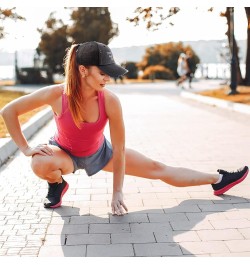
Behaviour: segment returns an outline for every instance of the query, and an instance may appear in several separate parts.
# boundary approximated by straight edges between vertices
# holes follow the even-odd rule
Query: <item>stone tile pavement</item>
[[[71,186],[63,199],[63,207],[53,210],[43,208],[42,203],[47,190],[47,184],[36,177],[30,168],[28,159],[18,152],[0,168],[0,256],[52,257],[174,257],[217,256],[221,257],[238,256],[250,257],[250,177],[224,195],[219,197],[213,195],[210,185],[205,186],[181,188],[173,187],[156,180],[149,180],[129,176],[125,176],[124,189],[125,199],[130,213],[122,217],[111,216],[110,209],[112,190],[112,174],[100,172],[90,178],[82,171],[64,177]],[[233,170],[244,165],[250,165],[250,130],[249,115],[242,114],[209,106],[187,99],[183,99],[174,93],[160,92],[148,94],[144,91],[137,90],[130,92],[117,93],[121,100],[125,119],[127,145],[153,158],[173,166],[187,167],[208,172],[215,172],[219,168]],[[34,145],[46,141],[51,135],[55,126],[52,120],[33,137],[30,143]],[[105,133],[109,139],[108,128]]]

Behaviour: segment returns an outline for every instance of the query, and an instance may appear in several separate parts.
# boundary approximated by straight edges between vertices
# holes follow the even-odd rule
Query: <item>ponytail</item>
[[[66,90],[65,92],[68,98],[68,102],[69,108],[70,111],[75,124],[79,128],[80,128],[80,124],[83,120],[81,109],[82,98],[82,94],[80,90],[81,86],[81,77],[78,69],[78,65],[76,61],[76,51],[79,46],[79,44],[73,44],[67,51],[64,61],[65,77],[66,86]]]

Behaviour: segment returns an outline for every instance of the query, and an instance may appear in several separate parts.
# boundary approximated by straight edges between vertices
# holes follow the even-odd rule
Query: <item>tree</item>
[[[67,8],[72,11],[71,16],[72,25],[65,25],[63,21],[55,18],[55,12],[50,14],[49,18],[45,23],[45,28],[37,30],[41,33],[41,40],[38,47],[39,53],[45,55],[44,64],[54,73],[64,73],[63,60],[65,56],[66,50],[73,43],[79,43],[89,41],[97,41],[108,44],[111,39],[118,34],[118,29],[117,24],[112,23],[108,9],[109,8],[103,7],[94,8],[86,7],[81,7],[77,8]]]
[[[110,13],[107,7],[80,7],[72,10],[71,18],[73,22],[73,26],[69,27],[68,34],[71,36],[75,43],[79,43],[89,41],[96,41],[101,42],[105,44],[109,44],[110,40],[114,37],[118,35],[118,25],[115,23],[113,23],[110,17]]]
[[[146,68],[143,74],[142,79],[151,79],[152,81],[156,79],[171,80],[175,79],[174,78],[173,72],[169,69],[165,67],[162,65],[153,65]]]
[[[41,33],[41,39],[37,50],[39,54],[43,54],[45,57],[44,62],[44,66],[47,66],[52,73],[63,73],[64,70],[63,65],[63,57],[64,59],[66,49],[70,46],[70,42],[68,41],[67,30],[67,25],[64,24],[62,20],[59,20],[54,17],[54,13],[50,13],[48,20],[45,23],[45,28],[37,30]]]
[[[246,63],[246,68],[245,79],[244,81],[245,85],[250,86],[250,7],[245,7],[245,10],[247,18],[248,25],[247,30],[247,46]]]
[[[238,54],[239,50],[235,37],[232,38],[231,33],[231,20],[230,11],[230,7],[227,7],[225,12],[221,12],[221,16],[226,18],[228,26],[228,28],[225,34],[227,35],[229,46],[233,47],[232,46],[232,42],[231,44],[232,40],[235,47],[236,53],[236,55],[235,53],[236,69],[237,83],[241,85],[244,84],[244,81],[242,77],[240,66],[239,58]],[[231,49],[231,53],[233,52]]]
[[[138,70],[137,63],[133,62],[127,62],[122,65],[128,70],[128,74],[127,72],[126,76],[129,80],[130,79],[137,79],[138,77]]]
[[[150,30],[157,30],[160,25],[167,19],[179,12],[181,8],[173,7],[168,10],[168,14],[162,7],[145,7],[147,8],[138,7],[135,11],[136,15],[132,18],[127,18],[128,21],[133,23],[137,25],[142,21],[146,22],[146,28]],[[238,81],[241,84],[250,86],[250,26],[249,28],[250,22],[250,7],[245,7],[246,14],[248,23],[246,26],[247,34],[247,45],[246,68],[246,72],[245,77],[243,80],[239,64],[238,54],[236,57],[237,65],[237,73]],[[225,12],[221,12],[221,16],[226,17],[229,29],[230,25],[230,19],[228,7]],[[225,33],[229,36],[230,29]],[[213,8],[209,8],[208,11],[213,11]],[[174,26],[170,21],[168,25]],[[236,40],[234,39],[235,46],[237,46]]]
[[[0,21],[5,21],[7,19],[11,19],[15,21],[20,20],[25,20],[25,18],[19,15],[15,12],[14,13],[15,9],[16,8],[8,8],[6,9],[0,8]],[[4,38],[6,33],[4,31],[4,27],[2,26],[0,26],[0,39]]]
[[[132,18],[127,18],[128,21],[135,24],[137,26],[142,21],[146,22],[146,28],[149,30],[157,30],[158,28],[163,22],[179,12],[181,8],[175,7],[173,7],[168,10],[168,15],[167,12],[162,8],[164,7],[145,7],[147,8],[137,7],[134,12],[136,15]],[[169,24],[171,26],[175,25],[170,21]]]
[[[158,44],[150,47],[146,49],[146,52],[144,56],[142,61],[138,63],[138,67],[143,71],[150,67],[151,71],[155,69],[159,70],[160,69],[164,69],[162,68],[152,68],[152,66],[162,66],[165,68],[164,72],[168,71],[168,75],[163,75],[169,79],[173,79],[178,77],[177,68],[177,63],[180,53],[186,53],[187,51],[191,52],[192,56],[190,61],[191,65],[192,72],[195,72],[197,65],[200,61],[199,57],[197,56],[193,50],[189,45],[185,46],[184,47],[182,42],[175,43],[173,42],[169,42],[171,43],[162,44]]]

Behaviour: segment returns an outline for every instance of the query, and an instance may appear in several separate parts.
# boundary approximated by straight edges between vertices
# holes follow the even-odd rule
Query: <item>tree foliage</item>
[[[69,28],[68,33],[76,43],[79,43],[89,41],[96,41],[101,42],[105,44],[109,44],[110,40],[114,37],[118,35],[118,25],[115,23],[113,23],[110,17],[110,13],[107,7],[80,7],[73,10],[71,16],[73,23],[71,27]]]
[[[63,61],[67,48],[69,48],[72,43],[80,43],[88,41],[96,41],[108,44],[112,38],[118,34],[118,26],[111,21],[109,10],[105,7],[99,7],[95,8],[89,7],[80,7],[76,8],[68,8],[73,11],[70,16],[72,24],[67,25],[61,20],[55,18],[55,13],[51,13],[43,29],[39,29],[41,36],[41,40],[38,47],[38,51],[45,56],[44,64],[54,73],[63,73]]]
[[[230,7],[227,7],[225,12],[221,12],[221,16],[226,18],[228,26],[228,29],[225,34],[227,35],[229,45],[232,45],[232,40],[234,43],[235,48],[236,46],[236,59],[235,57],[236,62],[237,80],[238,84],[250,86],[250,26],[249,28],[250,22],[250,7],[245,7],[245,11],[247,19],[247,42],[246,63],[246,67],[245,78],[242,77],[242,75],[240,66],[239,55],[238,57],[239,49],[237,43],[237,42],[234,36],[232,37],[230,33],[231,31],[231,25]]]
[[[152,68],[151,66],[163,66],[164,72],[168,74],[164,74],[164,77],[167,77],[167,79],[173,79],[178,77],[177,70],[177,63],[180,53],[186,53],[187,51],[191,52],[192,56],[190,61],[191,65],[191,71],[195,72],[197,65],[200,61],[200,59],[189,45],[183,46],[182,42],[175,43],[173,42],[163,44],[158,44],[154,46],[147,48],[144,56],[142,60],[138,65],[139,68],[144,71],[149,67],[150,67],[151,71],[155,69],[160,70],[157,68]]]
[[[0,8],[0,22],[2,22],[6,20],[6,19],[10,19],[15,21],[20,20],[25,20],[25,18],[24,17],[20,15],[15,12],[15,8]],[[4,30],[4,26],[0,26],[0,39],[4,38],[5,34],[6,34]]]
[[[128,74],[127,72],[126,77],[129,79],[137,79],[138,77],[138,70],[137,63],[133,62],[125,62],[123,66],[128,70]]]
[[[137,7],[134,12],[136,15],[132,18],[127,18],[128,21],[135,24],[135,26],[138,26],[141,22],[145,22],[146,24],[146,28],[153,31],[158,29],[159,26],[166,20],[179,12],[181,10],[177,7],[173,7],[169,9],[167,14],[163,7],[145,7],[147,8]],[[173,26],[173,22],[169,22],[169,25]]]
[[[160,7],[137,7],[134,12],[135,14],[133,18],[127,18],[128,21],[135,24],[135,26],[142,22],[146,22],[146,28],[150,30],[157,30],[159,26],[166,22],[163,21],[166,20],[169,22],[169,25],[173,25],[168,19],[177,13],[181,11],[181,9],[177,7],[173,7],[167,10],[169,11],[164,10],[164,8]],[[239,66],[239,60],[238,53],[236,57],[237,69],[237,76],[239,84],[247,85],[250,86],[250,26],[249,28],[250,22],[250,7],[245,7],[245,9],[247,20],[246,31],[247,29],[247,48],[246,65],[246,69],[245,78],[242,77],[241,70]],[[228,37],[230,44],[230,24],[229,7],[227,7],[225,12],[221,12],[221,16],[226,17],[228,26],[228,31],[225,33]],[[212,7],[207,10],[210,12],[214,11]],[[234,43],[237,47],[237,41],[234,38]]]
[[[67,25],[64,25],[63,20],[58,20],[54,17],[54,13],[51,13],[48,19],[45,24],[45,29],[38,29],[41,34],[41,40],[37,50],[39,54],[43,53],[44,57],[44,65],[48,67],[52,73],[63,73],[63,57],[64,59],[66,49],[70,46],[70,42],[68,41],[67,34]]]
[[[174,78],[174,76],[173,71],[166,67],[162,65],[152,65],[148,67],[147,67],[143,73],[142,78],[143,79],[152,79],[150,80],[158,79],[169,80],[173,80]]]

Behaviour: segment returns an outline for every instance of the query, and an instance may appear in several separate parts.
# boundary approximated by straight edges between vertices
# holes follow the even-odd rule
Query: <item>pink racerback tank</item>
[[[104,141],[104,136],[103,132],[106,124],[108,120],[105,109],[104,95],[104,91],[98,91],[98,99],[99,113],[99,117],[97,121],[92,123],[85,122],[81,124],[80,130],[75,124],[71,115],[68,105],[67,95],[64,92],[62,95],[62,113],[59,115],[54,114],[57,130],[54,136],[55,141],[63,148],[69,151],[73,155],[78,157],[82,157],[89,156],[95,153],[100,148]]]

